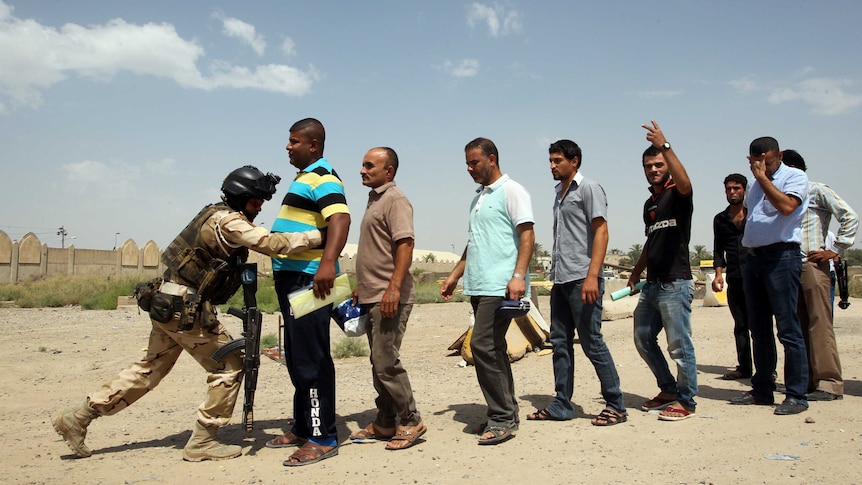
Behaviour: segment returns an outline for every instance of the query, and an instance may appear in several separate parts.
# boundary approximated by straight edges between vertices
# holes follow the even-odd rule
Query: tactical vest
[[[234,211],[224,203],[206,205],[164,251],[160,259],[166,267],[164,275],[165,281],[170,281],[185,285],[195,289],[202,299],[216,305],[224,304],[241,287],[240,272],[237,267],[247,261],[248,249],[244,247],[236,248],[225,260],[216,256],[218,250],[207,245],[201,234],[201,228],[215,212],[225,210]]]

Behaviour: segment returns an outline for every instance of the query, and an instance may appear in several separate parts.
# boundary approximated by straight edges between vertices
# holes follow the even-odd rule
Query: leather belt
[[[800,244],[792,242],[778,242],[780,243],[775,243],[764,246],[753,248],[748,248],[748,253],[754,256],[758,256],[780,251],[793,250],[800,251]]]
[[[680,276],[663,276],[665,277],[648,278],[647,281],[651,283],[657,283],[655,282],[666,283],[671,283],[676,281],[680,279],[685,280],[690,280],[690,277]]]

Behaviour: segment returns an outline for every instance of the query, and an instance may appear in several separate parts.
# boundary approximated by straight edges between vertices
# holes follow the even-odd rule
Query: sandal
[[[421,422],[414,426],[399,426],[394,436],[390,439],[385,448],[388,450],[399,450],[408,448],[415,444],[420,437],[426,433],[427,427]]]
[[[396,429],[394,428],[387,428],[381,427],[372,422],[365,428],[351,434],[348,438],[355,443],[370,443],[380,441],[386,441],[390,439],[395,435]]]
[[[284,466],[302,466],[312,464],[334,456],[338,454],[338,446],[326,447],[309,442],[307,442],[287,459],[283,463]]]
[[[301,446],[306,443],[307,439],[296,436],[292,431],[288,431],[288,432],[265,442],[265,447],[270,448],[283,448],[297,446]]]
[[[489,426],[484,431],[483,435],[490,432],[493,436],[489,438],[480,438],[478,442],[479,445],[495,445],[507,441],[515,436],[514,432],[517,430],[517,426],[509,427],[509,428],[498,426]]]
[[[527,415],[526,418],[528,420],[543,421],[563,421],[564,419],[556,417],[550,414],[549,409],[545,408],[532,413]]]
[[[653,398],[643,403],[641,407],[642,411],[660,410],[664,409],[676,401],[676,397],[666,398],[662,397],[662,393]]]
[[[690,411],[686,409],[680,405],[679,407],[673,406],[669,406],[657,416],[660,420],[671,421],[678,421],[687,419],[695,416],[695,411]]]
[[[601,411],[601,413],[591,420],[591,424],[595,426],[610,426],[626,422],[627,420],[627,415],[616,411],[612,409],[606,408]]]

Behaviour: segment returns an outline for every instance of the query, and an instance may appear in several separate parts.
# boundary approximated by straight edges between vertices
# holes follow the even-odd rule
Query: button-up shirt
[[[802,240],[801,249],[804,255],[811,251],[827,249],[826,236],[831,219],[833,215],[840,226],[835,238],[832,250],[843,257],[843,251],[853,245],[859,223],[857,213],[827,185],[819,182],[810,182],[809,189],[809,203],[802,224]]]

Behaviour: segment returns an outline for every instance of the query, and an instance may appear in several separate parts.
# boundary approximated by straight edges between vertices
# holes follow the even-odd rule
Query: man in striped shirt
[[[350,217],[342,181],[323,155],[325,136],[324,126],[317,119],[309,118],[296,122],[291,128],[287,149],[291,164],[300,169],[283,200],[281,209],[272,227],[272,232],[291,232],[318,229],[327,233],[325,245],[281,258],[273,258],[275,288],[284,320],[284,349],[286,362],[295,391],[293,402],[294,425],[288,432],[267,442],[266,446],[272,448],[299,446],[298,450],[284,462],[284,466],[299,466],[314,463],[338,454],[335,419],[335,372],[330,350],[330,305],[299,318],[294,318],[287,298],[291,292],[312,285],[315,297],[323,299],[330,294],[338,269],[337,260],[346,242],[350,223]]]
[[[833,326],[830,261],[837,256],[843,256],[843,250],[853,245],[859,223],[857,213],[826,184],[809,181],[809,203],[803,219],[801,249],[803,260],[798,303],[798,313],[806,341],[809,361],[809,378],[807,400],[812,401],[830,401],[843,399],[844,386],[839,356]],[[783,163],[806,172],[807,166],[802,156],[794,150],[784,150]],[[832,247],[827,246],[826,236],[832,216],[840,224]]]

